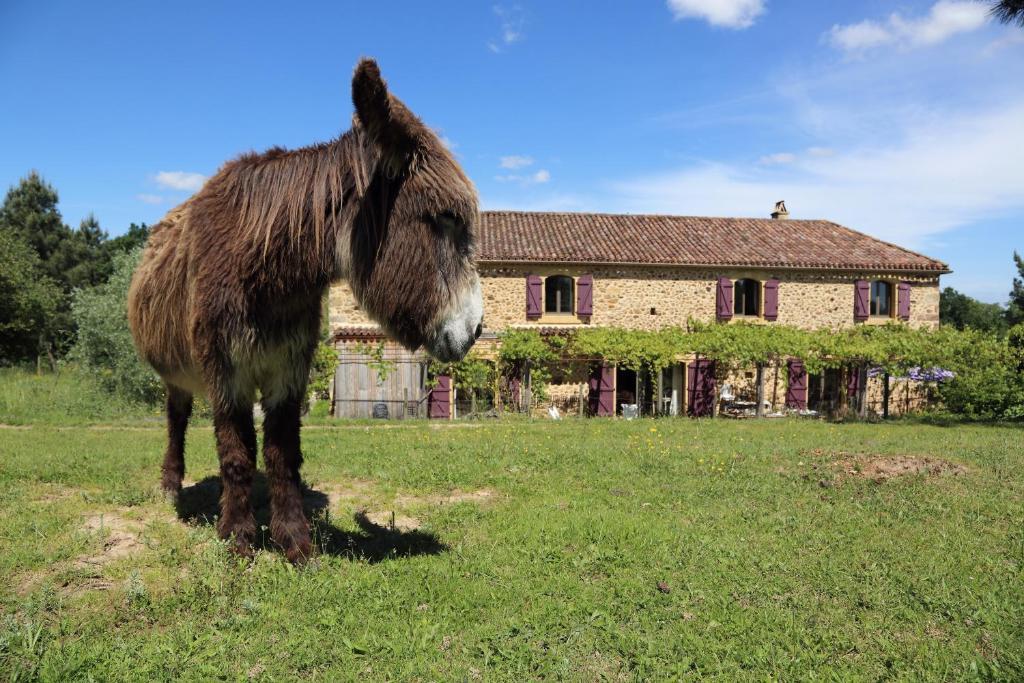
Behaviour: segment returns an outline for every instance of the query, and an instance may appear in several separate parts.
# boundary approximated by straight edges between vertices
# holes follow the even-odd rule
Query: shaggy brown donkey
[[[172,497],[179,493],[184,472],[184,440],[194,392],[205,392],[212,406],[223,490],[218,531],[240,554],[250,554],[256,530],[250,496],[257,456],[252,407],[258,393],[264,412],[264,455],[271,497],[271,535],[292,562],[302,561],[311,553],[309,526],[301,505],[300,409],[320,325],[322,298],[330,282],[347,278],[360,304],[394,338],[410,348],[424,346],[437,358],[448,362],[463,357],[480,333],[483,312],[480,288],[473,257],[473,230],[479,214],[474,187],[437,137],[388,90],[374,61],[362,60],[355,70],[351,87],[355,110],[351,129],[334,141],[291,151],[275,148],[261,154],[247,154],[223,166],[198,192],[154,227],[128,297],[129,320],[138,351],[166,383],[169,442],[163,466],[162,486]]]

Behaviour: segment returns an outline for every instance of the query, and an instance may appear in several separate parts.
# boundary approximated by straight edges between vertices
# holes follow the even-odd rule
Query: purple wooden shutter
[[[451,378],[447,375],[440,375],[436,377],[436,384],[431,390],[428,401],[429,405],[428,417],[432,419],[448,419],[451,415],[450,411],[451,389]]]
[[[705,417],[713,415],[715,394],[714,361],[706,359],[698,359],[691,364],[688,370],[688,381],[690,385],[690,397],[689,414],[694,417]]]
[[[898,285],[898,315],[899,319],[906,321],[910,319],[910,298],[911,288],[909,282],[900,282]]]
[[[526,317],[529,319],[536,319],[541,317],[543,308],[542,303],[542,278],[538,275],[527,275],[526,280]]]
[[[717,283],[716,306],[716,315],[718,320],[723,321],[730,320],[733,316],[733,285],[732,281],[725,277],[720,277]]]
[[[788,363],[788,379],[786,397],[786,407],[801,410],[807,409],[807,373],[803,362],[796,359],[791,359]]]
[[[576,285],[577,291],[576,314],[579,316],[591,316],[593,312],[593,276],[589,273],[578,278]]]
[[[770,279],[764,282],[764,318],[768,321],[773,321],[777,320],[778,314],[778,290],[779,280],[775,279]]]
[[[869,315],[870,283],[865,280],[856,280],[854,284],[855,286],[854,311],[854,320],[859,322],[868,320]]]
[[[851,366],[848,368],[847,379],[847,394],[851,399],[856,397],[860,388],[861,376],[861,368],[857,366]]]
[[[615,369],[613,365],[602,363],[600,370],[599,399],[597,414],[599,416],[615,416],[615,387],[614,383]]]

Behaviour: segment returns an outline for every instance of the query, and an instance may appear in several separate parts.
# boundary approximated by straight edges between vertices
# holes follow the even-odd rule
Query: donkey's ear
[[[408,160],[417,148],[423,124],[396,98],[391,95],[375,61],[364,57],[357,65],[352,79],[352,97],[358,119],[371,138],[379,147],[383,155],[393,161]]]

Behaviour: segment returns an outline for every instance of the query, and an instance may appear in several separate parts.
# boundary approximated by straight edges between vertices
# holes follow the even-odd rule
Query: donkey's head
[[[358,303],[396,339],[411,349],[424,345],[433,356],[444,361],[458,360],[466,354],[482,330],[483,307],[480,285],[474,262],[474,230],[479,216],[475,188],[440,140],[399,100],[389,93],[375,62],[363,59],[356,68],[351,87],[356,113],[353,128],[364,137],[366,185],[352,225],[349,278]]]

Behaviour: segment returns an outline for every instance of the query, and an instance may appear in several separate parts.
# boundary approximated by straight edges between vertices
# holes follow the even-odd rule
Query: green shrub
[[[91,288],[75,290],[72,313],[78,329],[78,336],[71,356],[85,372],[93,376],[105,390],[128,400],[149,404],[158,403],[163,395],[163,386],[155,374],[137,355],[128,326],[126,300],[132,274],[141,256],[141,248],[115,257],[112,275],[107,282]]]
[[[331,383],[338,361],[338,355],[335,349],[321,341],[316,347],[310,368],[310,377],[307,392],[307,399],[324,400],[329,399]]]

